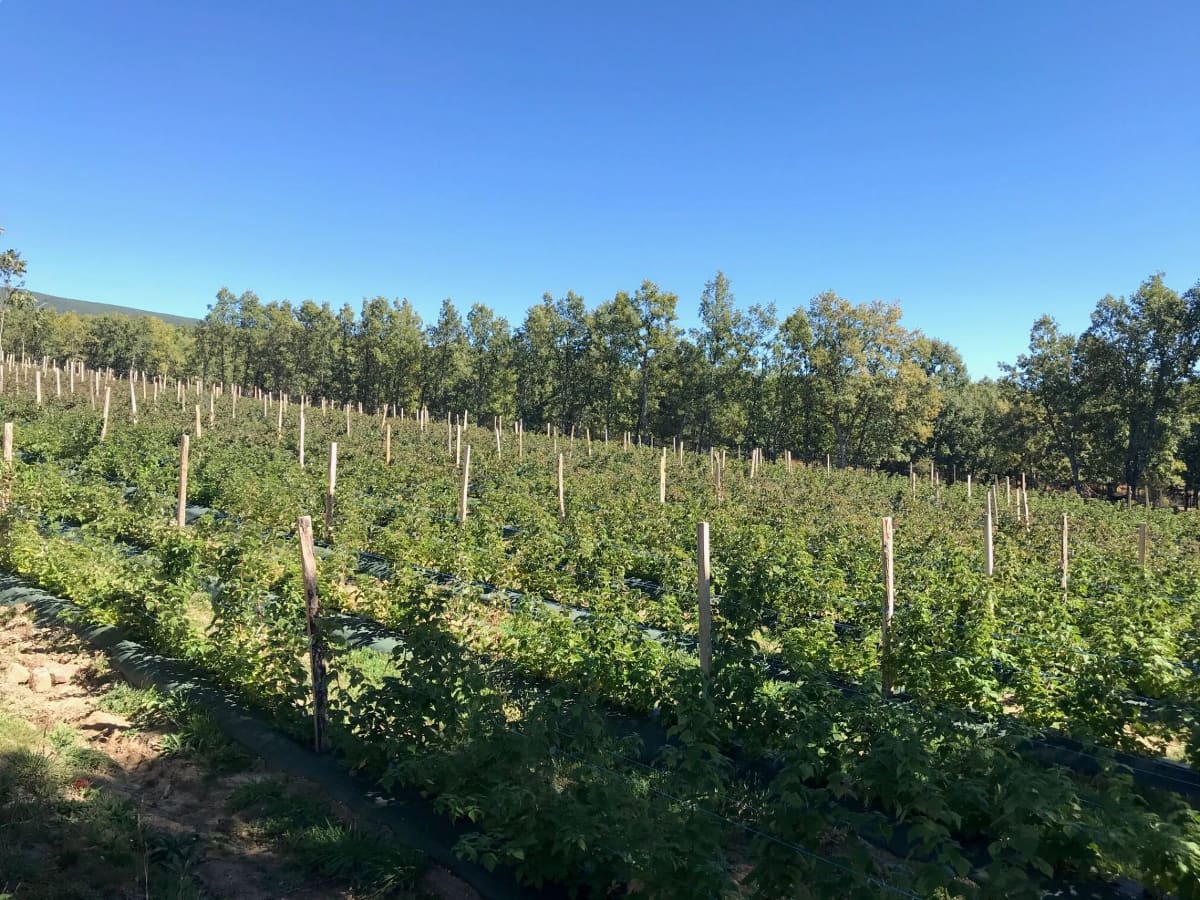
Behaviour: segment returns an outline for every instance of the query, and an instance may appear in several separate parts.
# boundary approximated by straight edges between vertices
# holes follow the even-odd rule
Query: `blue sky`
[[[774,301],[785,313],[827,288],[855,301],[897,300],[909,325],[957,344],[977,377],[1024,349],[1033,319],[1047,311],[1076,331],[1104,293],[1127,294],[1155,270],[1180,291],[1200,279],[1200,82],[1195,63],[1200,3],[600,3],[202,2],[0,0],[6,136],[0,142],[0,240],[25,252],[31,288],[71,296],[200,316],[221,284],[275,298],[360,302],[366,296],[408,297],[428,319],[443,297],[488,303],[515,322],[543,294],[575,290],[593,304],[649,278],[680,295],[681,321],[691,325],[702,285],[720,267],[743,304]]]

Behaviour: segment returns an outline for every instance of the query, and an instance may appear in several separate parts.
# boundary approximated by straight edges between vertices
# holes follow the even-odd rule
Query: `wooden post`
[[[494,432],[496,449],[497,460],[501,459],[502,452],[501,449],[501,435],[500,428],[497,426]]]
[[[1148,525],[1144,523],[1138,526],[1138,553],[1139,565],[1144,569],[1146,566],[1148,550]]]
[[[6,464],[12,464],[13,457],[14,423],[10,421],[4,424],[3,433],[3,462]]]
[[[136,394],[135,383],[131,378],[129,382],[130,392],[131,414],[131,418],[134,424],[137,424],[138,420],[137,399]]]
[[[210,388],[208,399],[209,400],[208,419],[208,423],[210,430],[215,426],[215,405],[214,396],[215,388],[211,387]]]
[[[41,407],[42,403],[41,370],[36,368],[34,372],[35,378],[35,390],[36,404]]]
[[[881,678],[882,693],[885,698],[891,694],[892,682],[890,643],[891,624],[895,607],[893,521],[892,517],[883,517],[881,521],[882,529],[882,576],[883,588],[881,634]]]
[[[61,399],[62,394],[61,387],[61,371],[57,365],[54,368],[55,377],[56,399]]]
[[[299,466],[303,471],[305,464],[306,423],[305,408],[301,406],[299,414],[298,457]]]
[[[460,467],[462,462],[462,428],[461,423],[456,423],[455,428],[455,468]]]
[[[1006,508],[1011,508],[1012,505],[1010,477],[1006,475],[1005,478],[1006,504]]]
[[[389,422],[385,427],[385,465],[390,466],[392,453],[392,427]]]
[[[197,439],[198,440],[202,439],[202,428],[200,407],[197,403],[194,408],[194,432]]]
[[[969,473],[966,477],[967,495],[968,499],[972,499],[972,477]]]
[[[712,664],[711,605],[711,595],[710,530],[709,523],[702,521],[697,524],[697,574],[699,659],[701,671],[706,675],[710,674]]]
[[[282,437],[283,424],[284,406],[283,399],[281,393],[280,401],[277,405],[277,443],[281,441]]]
[[[984,549],[985,553],[984,568],[986,576],[992,576],[994,572],[994,552],[992,528],[993,518],[993,508],[992,493],[990,490],[987,494],[987,500],[984,524]]]
[[[319,608],[316,567],[311,518],[306,515],[298,518],[297,531],[300,543],[303,585],[306,609],[306,627],[309,640],[310,669],[313,700],[314,728],[314,750],[319,753],[327,750],[328,701],[326,680],[327,676],[324,648],[317,619]]]
[[[557,457],[557,479],[558,509],[559,519],[565,519],[565,501],[564,486],[563,463],[563,456],[560,452]]]
[[[103,408],[102,419],[102,426],[99,439],[102,443],[106,437],[109,417],[110,403],[111,387],[106,385],[105,388]]]
[[[186,525],[186,506],[189,460],[189,436],[185,433],[182,437],[180,451],[180,466],[176,524],[180,529]]]
[[[468,512],[468,490],[470,471],[471,445],[468,443],[465,448],[462,471],[462,478],[459,502],[459,521],[461,525],[466,523]]]
[[[659,499],[660,505],[665,505],[666,493],[666,449],[664,445],[661,453],[659,467]]]
[[[334,498],[335,494],[337,470],[337,442],[331,442],[329,451],[328,472],[328,479],[325,508],[325,531],[327,540],[332,540],[333,528]]]
[[[345,417],[345,433],[348,437],[351,433],[351,407],[349,403],[346,403],[344,407]]]
[[[1061,586],[1065,592],[1068,586],[1069,562],[1069,521],[1067,513],[1063,513],[1061,517],[1061,548],[1060,557],[1061,579]]]
[[[1027,531],[1030,527],[1031,521],[1030,517],[1028,497],[1028,492],[1024,485],[1022,485],[1021,492],[1022,518]],[[1024,475],[1022,479],[1024,482]]]

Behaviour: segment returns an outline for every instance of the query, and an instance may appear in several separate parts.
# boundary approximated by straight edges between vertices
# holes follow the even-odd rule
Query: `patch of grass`
[[[161,838],[143,827],[133,802],[106,791],[107,776],[113,764],[108,757],[84,745],[75,731],[62,725],[43,731],[11,712],[0,710],[0,851],[0,898],[7,895],[28,900],[89,900],[133,895],[180,900],[197,900],[204,895],[188,870],[168,865],[154,854]]]
[[[135,688],[125,683],[118,683],[101,697],[99,703],[102,708],[126,717],[139,729],[153,729],[163,731],[158,747],[161,753],[192,759],[211,771],[222,774],[244,770],[252,761],[250,756],[226,739],[213,720],[175,695],[167,695],[151,688]]]
[[[229,799],[228,808],[243,821],[250,836],[274,847],[312,874],[349,883],[373,896],[393,896],[410,887],[424,866],[424,857],[410,849],[391,845],[376,836],[337,821],[322,805],[289,789],[281,779],[272,778],[250,782],[238,788]]]

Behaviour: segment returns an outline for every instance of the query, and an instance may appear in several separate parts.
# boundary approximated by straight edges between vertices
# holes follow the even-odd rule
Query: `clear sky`
[[[0,83],[4,84],[0,171],[0,240],[25,252],[31,288],[73,297],[201,316],[220,285],[270,298],[358,303],[366,296],[408,297],[430,319],[442,297],[491,305],[517,323],[530,303],[574,289],[592,305],[648,278],[679,294],[682,323],[692,325],[702,284],[723,268],[741,304],[773,301],[786,313],[826,288],[855,301],[898,300],[908,325],[957,344],[977,377],[1024,349],[1035,316],[1047,311],[1078,331],[1102,294],[1127,294],[1155,270],[1181,291],[1200,279],[1200,3],[1194,2],[678,2],[528,3],[89,0],[0,0]]]

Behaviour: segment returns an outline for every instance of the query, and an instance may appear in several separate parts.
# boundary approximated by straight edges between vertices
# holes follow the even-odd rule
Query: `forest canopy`
[[[1152,483],[1163,488],[1200,486],[1200,409],[1195,371],[1200,352],[1200,284],[1179,293],[1154,273],[1126,297],[1101,297],[1083,334],[1066,334],[1049,315],[1032,323],[1029,347],[995,379],[972,380],[956,348],[904,325],[897,303],[855,302],[826,291],[782,317],[773,305],[739,306],[728,278],[718,271],[699,296],[699,325],[685,330],[678,323],[679,296],[649,281],[590,307],[579,294],[545,295],[515,325],[480,302],[463,312],[446,298],[433,322],[424,322],[409,300],[375,297],[334,310],[328,303],[272,301],[222,288],[197,326],[169,325],[154,317],[82,316],[31,303],[23,291],[24,259],[9,249],[0,276],[0,337],[5,351],[35,358],[78,359],[91,366],[247,385],[375,407],[465,411],[478,420],[521,418],[528,428],[554,427],[710,446],[751,447],[847,467],[927,460],[961,473],[1027,472],[1080,489]]]

